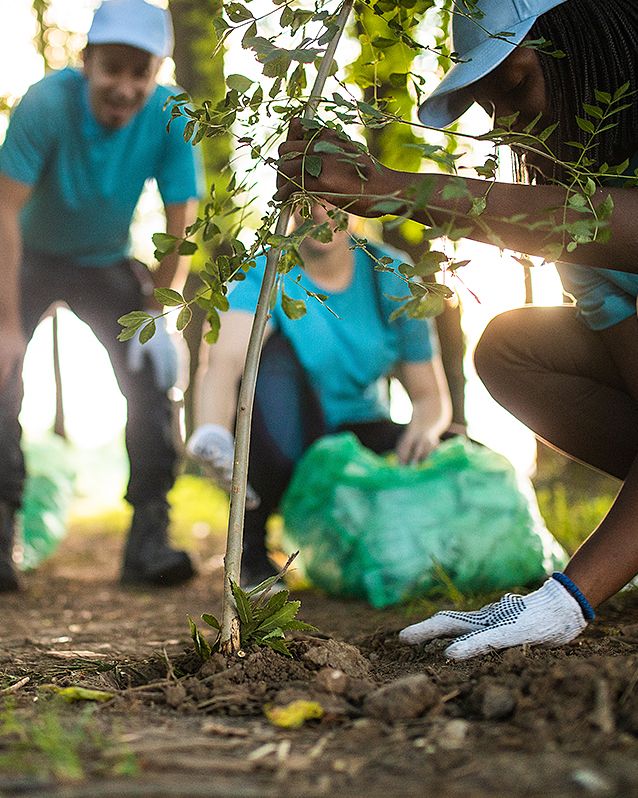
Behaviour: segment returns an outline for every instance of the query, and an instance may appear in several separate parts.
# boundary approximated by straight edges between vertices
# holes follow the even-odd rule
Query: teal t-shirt
[[[397,363],[431,361],[437,345],[435,331],[428,321],[401,316],[390,323],[387,318],[398,305],[391,297],[409,294],[405,282],[393,272],[374,272],[372,259],[360,248],[353,252],[354,264],[352,279],[346,290],[331,293],[326,303],[332,312],[308,297],[301,286],[320,294],[328,293],[313,282],[300,267],[294,267],[284,278],[284,290],[292,299],[307,299],[307,314],[300,319],[291,321],[283,311],[279,294],[270,322],[290,341],[318,396],[328,428],[332,430],[347,422],[362,422],[390,418],[387,386],[382,379],[391,373]],[[231,310],[254,313],[264,272],[266,259],[263,255],[248,273],[245,280],[236,284],[229,297]],[[397,253],[376,246],[375,255],[395,257]],[[397,258],[390,266],[395,269],[404,258]]]
[[[5,141],[0,150],[0,173],[32,187],[32,193],[21,215],[23,242],[26,247],[42,253],[65,256],[82,265],[101,266],[121,260],[129,252],[129,229],[133,214],[146,180],[155,177],[164,204],[180,203],[202,195],[200,163],[193,147],[183,139],[184,120],[178,119],[166,131],[171,109],[164,109],[165,101],[178,89],[158,86],[140,111],[123,129],[111,130],[100,125],[94,117],[89,104],[87,84],[82,72],[67,68],[47,76],[29,89],[12,114]]]
[[[638,295],[638,274],[566,263],[557,263],[557,268],[565,291],[575,298],[579,317],[593,330],[605,329],[617,324],[636,313],[636,299]],[[633,175],[638,166],[638,153],[630,161],[626,174]],[[608,184],[623,185],[616,180]]]

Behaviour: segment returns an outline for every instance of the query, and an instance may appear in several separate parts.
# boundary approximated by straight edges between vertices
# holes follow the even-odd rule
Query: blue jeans
[[[121,328],[117,321],[120,316],[145,306],[152,286],[147,270],[138,262],[125,260],[108,267],[83,267],[66,259],[25,251],[21,273],[21,303],[22,321],[25,338],[29,341],[41,317],[52,303],[62,300],[83,321],[87,324],[108,352],[119,387],[127,402],[126,444],[130,465],[130,475],[126,498],[134,507],[156,500],[164,500],[174,481],[177,456],[173,435],[172,408],[168,396],[155,385],[151,367],[132,373],[126,364],[127,344],[118,341],[117,336]],[[16,507],[21,503],[25,474],[24,461],[20,447],[21,429],[18,420],[23,394],[21,365],[0,392],[0,499]]]

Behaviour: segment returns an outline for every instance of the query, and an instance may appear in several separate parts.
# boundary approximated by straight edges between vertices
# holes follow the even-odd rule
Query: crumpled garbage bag
[[[34,569],[53,554],[66,534],[68,512],[73,495],[76,472],[73,463],[72,449],[68,442],[58,436],[51,434],[37,441],[27,442],[24,447],[27,472],[22,508],[18,515],[18,526],[21,530],[22,555],[20,565],[23,570]]]
[[[446,440],[422,464],[411,466],[398,465],[395,455],[379,456],[362,446],[352,433],[342,433],[322,438],[308,450],[297,466],[282,503],[286,545],[300,550],[299,566],[313,584],[333,595],[366,599],[377,608],[429,593],[442,586],[442,574],[466,595],[532,584],[566,563],[567,555],[543,524],[530,481],[520,477],[507,458],[461,436]]]

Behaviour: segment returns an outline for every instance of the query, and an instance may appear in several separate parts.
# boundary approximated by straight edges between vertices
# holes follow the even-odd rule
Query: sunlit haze
[[[500,254],[495,248],[465,243],[459,246],[459,257],[472,259],[472,265],[460,274],[465,286],[455,283],[463,306],[463,323],[467,338],[467,410],[471,434],[509,457],[520,467],[528,471],[534,459],[534,441],[530,433],[490,399],[472,371],[471,354],[477,339],[488,320],[498,312],[522,303],[524,299],[522,268],[506,255]],[[60,313],[60,343],[66,419],[69,436],[77,446],[90,447],[109,442],[121,434],[125,415],[124,401],[118,390],[105,352],[85,326],[66,311]],[[0,28],[5,31],[3,46],[0,50],[0,96],[18,97],[45,72],[32,44],[35,27],[29,0],[12,0],[0,4]],[[25,399],[21,419],[27,436],[38,436],[51,427],[54,411],[54,389],[52,363],[51,319],[42,324],[31,343],[25,365]],[[91,0],[54,0],[51,6],[52,19],[63,29],[78,32],[74,46],[81,47],[96,3]],[[162,220],[155,197],[144,197],[138,216],[141,220],[136,233],[136,252],[148,260],[152,255],[151,234],[161,228]],[[533,271],[534,297],[540,305],[560,302],[561,290],[554,268],[543,266]],[[396,419],[407,420],[409,409],[404,399],[397,399],[393,411]],[[64,58],[64,52],[54,38],[51,42],[53,61]],[[238,71],[238,62],[230,52],[231,71]],[[485,126],[486,122],[481,113],[479,124]],[[473,298],[470,291],[479,297],[480,303]]]

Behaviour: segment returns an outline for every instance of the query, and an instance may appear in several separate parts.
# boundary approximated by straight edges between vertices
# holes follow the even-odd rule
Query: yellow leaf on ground
[[[105,691],[90,689],[76,686],[68,687],[59,687],[55,685],[49,684],[41,686],[45,689],[51,690],[65,700],[70,702],[79,701],[92,701],[105,702],[111,700],[115,694]]]
[[[264,713],[269,721],[274,725],[283,728],[300,728],[306,720],[320,719],[324,714],[324,710],[320,703],[315,701],[303,700],[300,699],[283,706],[276,706],[268,705],[264,707]]]

